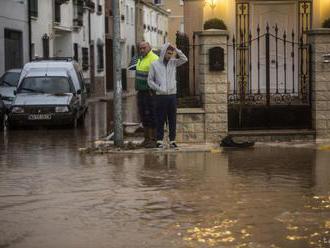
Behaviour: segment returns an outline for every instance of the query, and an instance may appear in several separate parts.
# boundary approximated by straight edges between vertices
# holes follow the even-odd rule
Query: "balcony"
[[[89,0],[85,0],[84,3],[84,8],[86,8],[90,10],[92,12],[96,11],[95,10],[95,3],[93,1]]]
[[[73,20],[73,26],[74,28],[78,28],[83,26],[83,20],[81,19],[76,18],[74,19]]]
[[[55,0],[55,4],[58,5],[65,4],[63,3],[67,3],[71,0]]]

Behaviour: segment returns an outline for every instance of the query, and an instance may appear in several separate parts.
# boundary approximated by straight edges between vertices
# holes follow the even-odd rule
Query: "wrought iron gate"
[[[249,27],[249,3],[237,3],[236,8],[237,17],[236,21],[237,25],[237,35],[232,37],[228,43],[228,50],[232,58],[229,70],[232,76],[230,77],[231,85],[228,97],[228,106],[229,130],[256,129],[311,128],[311,65],[310,56],[311,50],[307,40],[306,31],[310,30],[311,22],[311,11],[312,3],[306,0],[298,3],[299,11],[298,34],[293,31],[285,31],[280,32],[277,24],[272,27],[267,24],[264,31],[258,26],[254,38]]]

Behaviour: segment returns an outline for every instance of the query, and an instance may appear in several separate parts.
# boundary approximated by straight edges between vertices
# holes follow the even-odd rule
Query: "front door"
[[[270,36],[269,43],[270,76],[269,74],[270,86],[270,92],[284,92],[285,90],[294,94],[297,93],[298,81],[298,71],[296,67],[294,71],[292,69],[292,64],[298,65],[298,56],[294,56],[294,61],[292,61],[291,52],[298,54],[298,46],[296,45],[292,48],[292,43],[288,45],[287,41],[291,41],[298,42],[298,33],[297,2],[255,2],[251,4],[251,25],[252,37],[258,37],[258,26],[262,35],[262,33],[266,32],[268,24]],[[260,46],[260,65],[261,71],[265,71],[266,67],[266,49],[264,39],[261,39]],[[257,91],[258,87],[258,78],[257,67],[258,59],[252,60],[253,71],[251,76],[252,80],[252,88]],[[266,73],[260,73],[260,92],[266,92]],[[258,49],[257,42],[252,44],[252,54],[258,54]],[[284,44],[284,36],[286,40],[286,44]]]
[[[112,91],[113,91],[114,86],[113,79],[114,74],[113,69],[113,49],[112,51],[113,44],[113,40],[108,38],[106,38],[106,88],[107,92]]]
[[[23,55],[22,36],[22,32],[13,30],[6,29],[4,30],[5,36],[5,50],[4,48],[5,54],[5,70],[7,70],[15,68],[21,68],[23,65]]]

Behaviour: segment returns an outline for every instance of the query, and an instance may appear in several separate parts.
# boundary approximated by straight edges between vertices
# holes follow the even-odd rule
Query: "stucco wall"
[[[144,32],[143,36],[144,40],[148,41],[153,47],[157,49],[159,48],[163,45],[164,41],[165,33],[168,33],[168,17],[165,15],[161,13],[146,5],[143,5],[143,22],[146,26],[147,28],[142,32]],[[158,35],[158,31],[148,30],[148,25],[150,28],[155,27],[162,31],[163,33]]]
[[[325,19],[330,18],[330,1],[326,0],[314,0],[313,2],[314,8],[313,15],[314,19],[313,26],[314,28],[318,28],[321,27],[322,24]]]
[[[21,31],[22,32],[23,46],[23,63],[27,62],[29,59],[28,23],[27,10],[27,2],[25,1],[22,3],[17,1],[7,0],[1,0],[0,17],[0,75],[2,75],[5,70],[5,66],[4,35],[4,29],[6,28],[14,30]]]
[[[168,30],[168,41],[172,43],[175,43],[176,39],[176,32],[178,31],[182,31],[184,30],[180,30],[181,24],[182,23],[183,24],[184,23],[183,10],[183,1],[175,0],[166,0],[164,5],[163,8],[167,10],[170,10],[169,15],[169,20],[168,18],[169,23]]]
[[[55,34],[52,27],[53,27],[53,23],[52,22],[53,18],[53,14],[52,1],[50,0],[39,0],[38,3],[38,17],[36,18],[32,18],[31,24],[32,28],[32,43],[34,44],[35,48],[35,53],[32,55],[35,57],[43,57],[42,35],[46,34],[49,36],[49,54],[51,57],[54,56],[53,52],[54,48],[53,47],[53,43],[55,38]]]

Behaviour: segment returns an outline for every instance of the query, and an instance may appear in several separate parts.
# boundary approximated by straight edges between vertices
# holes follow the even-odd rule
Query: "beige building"
[[[249,5],[248,13],[249,19],[249,23],[253,26],[261,19],[257,16],[259,10],[269,12],[265,9],[277,6],[273,11],[273,13],[278,13],[285,18],[282,22],[287,21],[288,13],[292,16],[296,16],[294,21],[298,22],[297,10],[298,10],[297,2],[312,2],[312,28],[322,27],[320,26],[325,19],[330,17],[330,0],[307,0],[303,1],[299,0],[207,0],[203,1],[199,0],[184,0],[184,29],[191,39],[193,31],[201,31],[203,27],[203,23],[210,18],[219,18],[223,20],[227,26],[230,33],[234,33],[236,28],[235,26],[237,14],[238,14],[237,9],[238,4],[245,3]],[[272,18],[271,16],[267,16],[267,18]],[[287,11],[294,11],[290,13]],[[260,18],[266,18],[265,16]]]
[[[183,0],[165,0],[163,4],[163,8],[166,9],[169,14],[168,19],[169,17],[168,23],[169,21],[168,34],[168,41],[175,44],[176,40],[176,34],[178,31],[183,33],[184,31],[184,26],[183,5]]]
[[[203,31],[203,24],[208,20],[212,18],[218,18],[224,21],[227,27],[230,41],[232,42],[234,37],[236,43],[249,41],[249,32],[251,32],[251,39],[256,39],[260,35],[264,35],[268,24],[270,34],[275,36],[277,31],[278,41],[283,39],[284,33],[286,36],[286,41],[293,41],[295,56],[300,52],[298,44],[302,36],[305,43],[307,38],[306,31],[317,28],[320,28],[324,20],[330,17],[330,0],[324,0],[235,0],[185,0],[184,5],[184,29],[189,38],[191,45],[194,41],[193,36],[193,32]],[[233,52],[229,46],[230,57],[228,55],[228,79],[233,89],[236,80],[237,64],[235,69],[234,64],[240,59],[232,56]],[[296,83],[291,88],[298,87],[299,68],[297,55],[294,62],[296,67],[294,71],[287,69],[287,77],[292,79]],[[196,78],[195,83],[190,79],[191,88],[198,88],[198,69],[195,67],[195,76],[193,72],[193,63],[190,63],[190,78]],[[291,52],[287,46],[284,53],[283,43],[278,44],[278,60],[285,56],[289,59]],[[275,40],[271,39],[270,44],[271,49],[270,54],[270,61],[274,62],[270,67],[275,66]],[[257,85],[257,68],[255,65],[250,75],[252,75],[250,81]],[[253,55],[257,53],[257,43],[251,44],[251,51],[246,50],[245,59],[249,56],[248,52]],[[281,75],[284,74],[284,62],[278,61],[278,68],[277,74]],[[260,65],[265,64],[266,52],[260,51]],[[191,62],[193,59],[192,45],[189,55]],[[279,79],[278,83],[284,87],[285,80]],[[195,52],[195,62],[200,57],[197,50]],[[265,81],[265,75],[260,75],[260,81]],[[264,47],[264,41],[260,39],[261,45],[261,51]],[[195,35],[195,45],[198,45],[198,37]],[[271,72],[270,80],[277,75]],[[266,84],[261,82],[261,88],[266,88]],[[264,69],[260,66],[260,70]],[[194,94],[199,92],[191,92]],[[252,64],[258,62],[251,62]]]
[[[330,102],[329,85],[330,29],[321,29],[323,21],[330,18],[330,0],[208,0],[204,1],[192,0],[184,0],[184,29],[195,49],[190,49],[190,76],[194,91],[193,94],[200,96],[203,108],[193,114],[202,115],[200,123],[211,123],[204,127],[204,140],[211,140],[206,136],[210,131],[217,140],[227,134],[239,136],[262,136],[269,141],[273,140],[278,134],[283,139],[288,136],[293,137],[298,135],[299,139],[315,136],[319,138],[329,137],[330,133],[329,100]],[[203,31],[203,23],[210,18],[219,18],[226,24],[227,30],[211,30]],[[191,133],[196,133],[193,123]]]
[[[157,49],[161,47],[168,39],[168,12],[160,6],[157,5],[149,1],[138,0],[135,4],[136,4],[136,11],[135,9],[136,17],[136,41],[137,43],[144,40],[150,43],[152,47]]]

